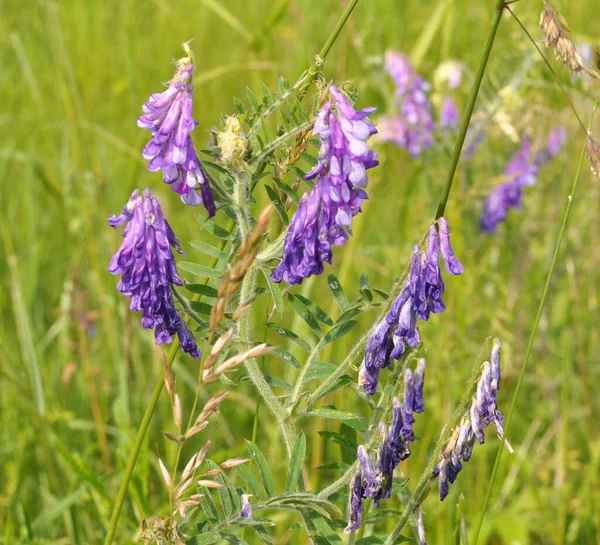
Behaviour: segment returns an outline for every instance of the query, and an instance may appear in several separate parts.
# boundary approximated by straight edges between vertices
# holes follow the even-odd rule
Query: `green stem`
[[[359,0],[351,0],[346,7],[335,26],[327,40],[318,55],[321,59],[325,59],[338,36],[345,24],[350,15],[356,6]]]
[[[482,82],[495,38],[504,7],[504,0],[496,0],[496,5],[490,29],[483,51],[470,93],[467,103],[466,109],[461,122],[452,156],[447,178],[442,191],[435,218],[436,220],[444,215],[450,192],[456,172],[466,136]]]
[[[573,201],[585,156],[585,152],[587,144],[587,140],[583,148],[571,190],[567,198],[567,204],[564,213],[553,256],[536,316],[533,328],[530,335],[524,359],[504,428],[502,443],[504,443],[513,416],[517,401],[532,351],[533,345],[549,291],[550,286],[558,258],[559,253],[566,229]],[[496,475],[497,473],[502,452],[504,449],[500,448],[497,453],[479,518],[472,545],[476,545],[479,536]]]
[[[127,464],[117,495],[113,509],[106,537],[104,541],[104,545],[110,545],[114,537],[122,506],[128,491],[128,486],[132,476],[138,456],[140,451],[155,408],[163,388],[164,382],[164,372],[162,372],[149,401],[138,430]],[[171,365],[179,347],[179,343],[176,338],[171,347],[167,360],[168,364]]]

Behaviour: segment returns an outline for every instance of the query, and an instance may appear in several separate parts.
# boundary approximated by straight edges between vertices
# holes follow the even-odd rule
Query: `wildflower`
[[[374,107],[356,111],[341,91],[334,86],[329,86],[329,93],[332,100],[325,103],[316,118],[313,133],[320,136],[321,144],[317,166],[306,176],[307,180],[317,179],[311,191],[303,196],[291,222],[285,241],[282,261],[270,277],[276,282],[284,280],[290,284],[299,284],[306,278],[323,272],[325,262],[332,263],[332,246],[344,244],[351,233],[351,218],[361,211],[362,200],[369,198],[364,190],[368,181],[366,171],[378,164],[376,153],[368,148],[367,139],[378,131],[365,118],[373,112]]]
[[[533,186],[536,182],[540,167],[550,161],[560,150],[566,139],[566,134],[563,128],[557,127],[552,130],[545,146],[534,155],[532,151],[531,141],[529,137],[523,138],[520,148],[509,162],[505,168],[504,174],[506,181],[492,189],[484,201],[480,222],[481,230],[488,233],[495,233],[498,224],[504,221],[511,209],[520,209],[522,205],[523,189],[527,186]]]
[[[144,149],[142,155],[148,162],[149,171],[163,170],[163,181],[171,186],[174,191],[179,194],[183,202],[190,205],[204,204],[210,216],[215,215],[215,205],[208,179],[196,152],[190,133],[198,123],[192,118],[192,78],[194,65],[191,51],[188,44],[184,44],[184,49],[187,55],[176,62],[176,72],[163,93],[152,94],[143,107],[144,114],[138,118],[138,126],[151,131],[152,137]],[[201,191],[199,195],[195,190],[197,185]]]
[[[494,339],[492,354],[492,364],[485,362],[481,366],[482,371],[477,384],[476,392],[472,399],[470,407],[465,411],[458,428],[454,430],[453,435],[444,449],[432,476],[438,477],[438,483],[440,494],[440,500],[444,500],[449,491],[449,484],[453,483],[462,469],[462,463],[470,459],[476,438],[481,445],[485,441],[484,429],[493,422],[496,428],[498,437],[502,439],[504,432],[503,427],[505,418],[497,406],[497,393],[500,387],[500,350],[501,344],[499,339]],[[505,444],[509,452],[513,452],[512,447],[506,439]]]
[[[387,51],[385,61],[385,68],[392,78],[396,86],[396,102],[399,112],[381,119],[381,133],[380,140],[393,142],[403,149],[407,149],[414,158],[419,157],[423,150],[430,148],[434,142],[433,138],[434,126],[431,103],[427,97],[431,86],[417,74],[409,59],[400,53],[393,51]]]
[[[439,126],[443,129],[457,129],[460,119],[460,114],[455,100],[451,97],[448,96],[443,98],[440,109],[439,120]]]
[[[142,312],[142,324],[145,329],[154,329],[156,344],[171,343],[173,335],[177,334],[183,351],[198,359],[200,355],[195,339],[176,309],[172,297],[171,284],[184,285],[178,274],[171,247],[183,254],[180,245],[164,215],[156,198],[151,197],[150,191],[146,189],[143,197],[135,190],[119,216],[108,217],[109,224],[114,228],[125,224],[122,245],[109,264],[108,271],[115,275],[122,275],[117,287],[118,291],[131,298],[130,309]]]
[[[240,517],[245,519],[249,519],[253,518],[252,507],[249,501],[249,495],[245,494],[241,494],[241,508]]]
[[[570,30],[566,21],[562,15],[558,12],[553,10],[545,1],[540,20],[540,25],[546,47],[552,47],[557,58],[561,60],[573,73],[578,74],[583,72],[594,78],[598,79],[599,77],[595,71],[585,63],[583,56],[568,36]]]
[[[362,520],[364,509],[362,501],[363,497],[363,477],[359,468],[355,475],[350,486],[350,495],[349,502],[350,506],[349,523],[345,530],[346,533],[359,529],[362,524]]]
[[[448,224],[444,218],[440,218],[437,229],[433,224],[430,228],[426,252],[415,245],[409,273],[397,296],[384,318],[374,326],[370,333],[359,375],[359,386],[364,387],[366,395],[373,395],[377,390],[380,369],[387,367],[392,359],[401,359],[407,346],[414,347],[420,343],[420,336],[416,325],[417,319],[427,321],[431,313],[438,314],[443,312],[446,308],[442,297],[445,287],[439,266],[439,257],[440,249],[447,273],[454,275],[461,275],[465,270],[451,248]]]
[[[359,508],[362,517],[362,499],[372,498],[375,507],[379,507],[380,500],[390,498],[393,484],[393,472],[400,462],[407,459],[411,454],[409,446],[415,439],[413,425],[415,421],[414,414],[424,412],[423,388],[425,368],[426,364],[424,359],[420,359],[414,374],[407,368],[404,375],[404,398],[401,403],[395,396],[393,400],[392,421],[388,429],[383,421],[379,423],[381,442],[378,453],[377,462],[368,454],[364,445],[360,445],[357,450],[357,456],[360,466],[352,485],[350,498],[351,508],[350,520],[347,530],[360,528],[361,521],[356,515]]]

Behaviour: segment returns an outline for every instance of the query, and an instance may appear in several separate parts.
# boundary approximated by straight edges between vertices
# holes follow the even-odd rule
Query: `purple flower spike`
[[[381,477],[375,468],[375,465],[372,459],[366,451],[363,445],[359,445],[357,453],[361,465],[363,477],[363,497],[377,498],[380,496],[382,485]]]
[[[150,171],[162,170],[164,182],[170,185],[173,190],[178,193],[184,203],[195,206],[203,203],[211,218],[215,213],[215,205],[208,179],[198,158],[190,133],[198,123],[192,118],[192,89],[193,61],[191,51],[188,45],[184,45],[187,56],[177,61],[175,74],[164,92],[151,95],[149,99],[143,106],[144,115],[138,117],[138,127],[151,130],[152,138],[144,148],[142,155],[149,162],[148,167]],[[196,192],[195,187],[200,188],[200,194]]]
[[[494,233],[498,225],[506,219],[510,209],[520,209],[522,205],[523,191],[525,187],[534,185],[540,170],[540,167],[549,162],[560,150],[566,139],[566,132],[559,127],[552,130],[546,144],[533,155],[531,141],[527,136],[523,138],[520,149],[514,155],[505,168],[505,176],[508,180],[493,188],[484,201],[480,222],[481,230],[488,233]]]
[[[439,237],[442,256],[448,273],[454,275],[459,275],[463,274],[464,270],[463,266],[455,255],[450,244],[449,227],[444,217],[440,217],[439,220]]]
[[[334,86],[330,86],[329,91],[332,101],[326,103],[318,113],[313,132],[320,137],[321,144],[317,166],[306,176],[307,180],[317,179],[311,191],[303,196],[296,212],[292,218],[285,241],[282,261],[270,277],[276,282],[284,280],[290,284],[300,284],[305,278],[323,273],[325,263],[332,263],[332,246],[344,245],[351,231],[352,218],[361,211],[362,201],[368,198],[364,189],[368,181],[366,171],[378,165],[377,154],[368,148],[367,139],[377,131],[365,118],[375,110],[371,108],[356,111],[344,94]]]
[[[433,134],[434,130],[434,124],[432,114],[432,107],[428,97],[430,85],[417,74],[409,59],[398,52],[388,51],[385,58],[385,68],[392,78],[396,86],[397,105],[400,113],[385,117],[381,121],[381,140],[394,142],[400,147],[407,150],[415,158],[420,156],[423,150],[430,148],[434,142]]]
[[[420,343],[420,336],[417,326],[417,319],[427,321],[431,313],[442,313],[446,307],[442,298],[445,288],[439,265],[439,257],[440,249],[449,274],[458,275],[464,273],[464,268],[454,253],[450,244],[448,223],[441,217],[438,224],[439,234],[434,225],[430,227],[427,249],[426,253],[417,245],[415,246],[409,274],[384,319],[373,327],[369,336],[359,376],[359,386],[363,386],[367,395],[372,395],[376,392],[380,369],[388,366],[392,360],[399,359],[405,354],[407,346],[414,347]],[[415,394],[422,400],[422,377],[416,382],[419,386]],[[411,411],[421,412],[421,410],[411,408]],[[416,406],[420,408],[419,400]]]
[[[362,522],[364,507],[362,502],[363,496],[363,485],[362,487],[363,477],[359,469],[353,479],[350,486],[350,499],[349,497],[350,510],[349,523],[345,530],[346,533],[359,529],[362,524]]]
[[[485,440],[484,430],[491,422],[495,424],[497,435],[501,439],[504,433],[503,425],[506,419],[497,406],[497,393],[499,388],[500,370],[500,343],[499,339],[495,339],[492,351],[492,364],[485,362],[482,366],[482,371],[477,384],[476,393],[473,397],[471,405],[464,414],[459,427],[455,429],[452,437],[444,449],[432,476],[438,477],[438,485],[440,493],[440,500],[444,500],[449,491],[449,484],[453,483],[462,469],[462,463],[470,460],[476,439],[482,445]],[[505,445],[508,451],[512,453],[512,448],[509,442],[505,440]]]
[[[173,335],[177,334],[183,351],[199,360],[200,352],[191,332],[177,311],[172,298],[171,284],[182,285],[183,283],[177,272],[171,247],[175,248],[179,253],[183,253],[179,243],[166,219],[156,198],[152,198],[150,191],[146,189],[143,198],[136,189],[120,215],[108,217],[109,224],[114,228],[124,224],[123,243],[111,260],[108,271],[115,275],[122,275],[117,287],[118,291],[131,298],[130,309],[142,312],[142,324],[145,329],[154,329],[156,344],[171,343]]]

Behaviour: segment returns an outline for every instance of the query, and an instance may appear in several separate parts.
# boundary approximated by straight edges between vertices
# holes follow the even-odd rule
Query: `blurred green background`
[[[245,97],[246,85],[258,91],[261,79],[274,89],[281,73],[293,82],[317,54],[346,3],[334,0],[106,0],[4,0],[0,4],[0,174],[0,539],[4,543],[100,543],[131,442],[160,370],[160,352],[115,289],[117,280],[105,271],[122,235],[108,228],[106,216],[119,211],[134,188],[152,187],[181,241],[205,237],[189,208],[184,208],[156,174],[148,172],[140,153],[148,135],[135,126],[143,101],[172,75],[171,59],[181,54],[180,43],[191,39],[196,58],[194,117],[201,123],[194,133],[197,148],[205,147],[210,127],[219,125],[222,115],[235,113],[231,96]],[[466,275],[447,279],[447,312],[420,326],[428,365],[425,416],[417,419],[418,441],[402,471],[415,483],[439,432],[458,401],[481,344],[490,333],[504,340],[501,406],[507,411],[541,294],[563,210],[584,141],[566,101],[515,22],[507,16],[502,20],[477,109],[495,113],[473,162],[460,167],[447,212],[456,251],[465,265]],[[600,543],[600,478],[598,320],[600,238],[599,187],[585,164],[575,207],[510,433],[515,455],[504,455],[479,544]],[[353,80],[359,88],[358,106],[386,107],[374,69],[387,47],[410,53],[418,43],[425,48],[419,71],[430,81],[439,62],[453,57],[475,71],[495,1],[489,0],[362,0],[329,55],[324,75],[336,81]],[[449,142],[416,161],[394,146],[381,146],[382,165],[370,177],[369,200],[354,224],[355,235],[345,248],[337,248],[330,272],[337,274],[349,298],[358,297],[358,277],[367,271],[371,284],[388,291],[433,217],[450,152]],[[494,237],[478,233],[481,200],[517,146],[507,133],[528,130],[541,139],[557,123],[569,128],[568,145],[527,192],[523,211],[512,214]],[[118,535],[120,544],[130,542],[144,517],[164,513],[166,499],[155,464],[158,453],[168,461],[175,453],[160,431],[172,427],[169,403],[161,400],[136,472]],[[430,543],[452,543],[458,496],[465,495],[464,517],[469,530],[476,524],[498,443],[491,432],[485,446],[478,447],[443,505],[431,494],[424,507]],[[252,436],[256,394],[246,382],[236,387],[201,440],[212,439],[211,456],[218,461],[245,454],[244,439]],[[318,439],[317,430],[337,428],[335,422],[308,421],[301,424],[309,439],[308,475],[315,491],[337,475],[312,468],[341,458],[338,445]],[[600,29],[596,0],[557,3],[579,41],[595,45]],[[256,439],[284,480],[287,465],[277,428],[264,411]],[[587,123],[599,85],[570,77],[558,62],[551,61]],[[185,410],[190,408],[198,368],[190,358],[179,358],[174,365]],[[337,312],[325,278],[314,278],[293,291],[318,300],[327,311]],[[513,7],[537,40],[541,1],[523,0]],[[326,401],[366,416],[369,410],[349,387]],[[277,518],[276,543],[303,543],[302,534],[290,528],[296,520]],[[266,363],[269,373],[293,382],[296,370],[274,358]],[[353,339],[349,338],[323,356],[338,365]],[[387,533],[394,518],[369,526],[364,535]],[[364,316],[355,331],[356,338],[372,324],[375,313]],[[189,259],[202,262],[206,257],[184,244]],[[283,322],[293,329],[307,327],[291,315]],[[269,202],[259,184],[256,195],[259,206]],[[396,498],[386,508],[400,509]]]

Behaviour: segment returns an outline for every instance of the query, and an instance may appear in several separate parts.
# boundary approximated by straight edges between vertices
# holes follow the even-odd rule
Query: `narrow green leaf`
[[[385,541],[381,538],[376,536],[369,536],[357,540],[354,545],[382,545]]]
[[[342,410],[321,408],[309,411],[302,415],[311,416],[319,418],[325,418],[339,420],[357,420],[359,417],[355,414],[347,412]]]
[[[334,274],[329,274],[327,278],[329,286],[333,293],[336,300],[342,311],[344,311],[350,306],[338,279]]]
[[[354,320],[348,320],[337,325],[327,332],[323,339],[323,344],[327,344],[333,342],[348,333],[358,322]]]
[[[248,99],[249,102],[254,109],[255,111],[259,111],[260,105],[257,98],[250,88],[246,86],[246,95]]]
[[[192,247],[206,254],[217,258],[223,260],[227,260],[228,256],[227,253],[203,241],[190,241],[189,243]]]
[[[201,215],[196,215],[197,221],[199,222],[203,229],[216,236],[223,239],[229,239],[231,234],[229,232],[212,221]]]
[[[263,542],[267,545],[273,545],[272,540],[270,536],[266,531],[264,527],[265,526],[259,525],[261,526],[254,526],[252,527],[257,533]]]
[[[373,288],[373,291],[379,295],[381,297],[386,300],[389,299],[389,293],[377,288]]]
[[[337,368],[335,364],[327,362],[319,361],[313,361],[309,369],[306,373],[304,380],[304,382],[308,382],[312,380],[324,380],[330,376]]]
[[[279,285],[272,281],[268,271],[262,268],[261,269],[264,275],[270,292],[272,297],[275,308],[280,317],[284,316],[283,315],[284,309],[283,297]]]
[[[290,172],[291,172],[302,179],[306,176],[306,173],[295,165],[289,165],[288,168]]]
[[[287,79],[282,76],[281,75],[278,81],[278,88],[282,96],[286,94],[289,88],[289,84],[287,80]]]
[[[299,203],[300,199],[296,192],[287,184],[280,179],[273,177],[273,181],[277,186],[281,190],[295,202],[296,204]]]
[[[314,316],[311,314],[306,305],[300,298],[298,298],[291,293],[288,293],[288,300],[290,305],[296,312],[307,324],[311,329],[320,339],[322,335],[322,332]]]
[[[359,283],[359,288],[362,296],[367,302],[371,302],[373,299],[373,295],[369,286],[368,277],[366,273],[361,275]]]
[[[240,518],[235,521],[236,524],[243,526],[275,526],[274,522],[267,519],[251,518],[250,519],[246,518]]]
[[[346,445],[351,448],[356,452],[357,445],[356,441],[353,441],[337,432],[329,431],[321,430],[323,431],[318,431],[319,435],[325,439],[336,443],[342,445]]]
[[[225,486],[217,489],[225,517],[231,517],[236,510],[235,500],[239,503],[239,498],[235,489],[225,474],[221,470],[214,478],[215,481]],[[207,460],[209,467],[213,470],[220,470],[219,466],[211,460]]]
[[[333,326],[333,320],[328,316],[326,312],[321,309],[320,307],[310,300],[302,295],[296,293],[295,297],[300,300],[304,304],[314,317],[326,325]]]
[[[285,226],[289,225],[289,218],[286,210],[280,198],[272,187],[268,185],[264,185],[265,189],[269,197],[275,208],[277,214],[280,219]]]
[[[196,294],[202,295],[206,297],[215,298],[217,297],[217,289],[213,287],[206,284],[192,284],[185,282],[185,288],[189,291]]]
[[[322,392],[317,399],[324,397],[330,393],[347,385],[354,382],[354,379],[350,375],[346,374],[341,377]]]
[[[211,493],[209,489],[204,487],[199,487],[198,491],[201,495],[200,500],[200,504],[207,518],[211,523],[215,524],[219,522],[219,516],[217,508],[213,500],[212,501]]]
[[[295,491],[302,471],[302,466],[306,451],[306,439],[304,434],[301,432],[296,441],[292,451],[289,468],[286,480],[285,489],[286,493],[290,493]]]
[[[265,497],[261,490],[258,480],[252,471],[248,468],[246,464],[242,464],[244,465],[237,466],[236,469],[237,474],[246,484],[250,492],[258,499],[262,499]]]
[[[196,301],[190,301],[190,305],[193,311],[199,314],[206,316],[210,316],[212,310],[212,306],[204,302]]]
[[[276,356],[286,361],[295,367],[295,368],[300,369],[301,365],[297,358],[283,348],[278,348],[272,352],[271,351],[271,355]]]
[[[205,266],[190,262],[184,262],[178,262],[178,266],[180,269],[195,275],[208,278],[219,279],[223,277],[223,273],[214,269]]]
[[[271,92],[267,85],[262,81],[260,83],[261,92],[263,96],[263,100],[267,102],[266,103],[269,107],[273,102],[274,100]]]
[[[278,334],[296,343],[305,350],[309,352],[311,351],[311,346],[307,342],[291,331],[284,327],[278,324],[271,322],[266,324],[270,329],[274,331]]]
[[[300,152],[300,156],[312,167],[314,167],[318,162],[318,160],[313,156],[308,153],[304,152]]]
[[[243,114],[247,114],[247,109],[243,103],[236,97],[234,95],[233,100],[234,104],[239,113]]]
[[[273,496],[275,487],[274,480],[271,470],[264,455],[257,445],[250,441],[246,440],[246,445],[250,454],[257,464],[259,469],[267,496]]]
[[[227,534],[223,532],[221,532],[222,537],[226,540],[233,545],[248,545],[248,543],[237,536],[233,534]]]
[[[211,545],[218,542],[222,539],[221,535],[217,532],[212,531],[210,532],[206,532],[199,534],[195,536],[190,540],[186,541],[186,545]]]
[[[362,312],[361,306],[355,306],[349,308],[340,315],[336,322],[336,326],[342,323],[350,320]]]
[[[264,377],[267,383],[274,387],[282,389],[286,391],[292,391],[292,386],[287,382],[283,380],[278,377],[266,374],[265,373]]]

